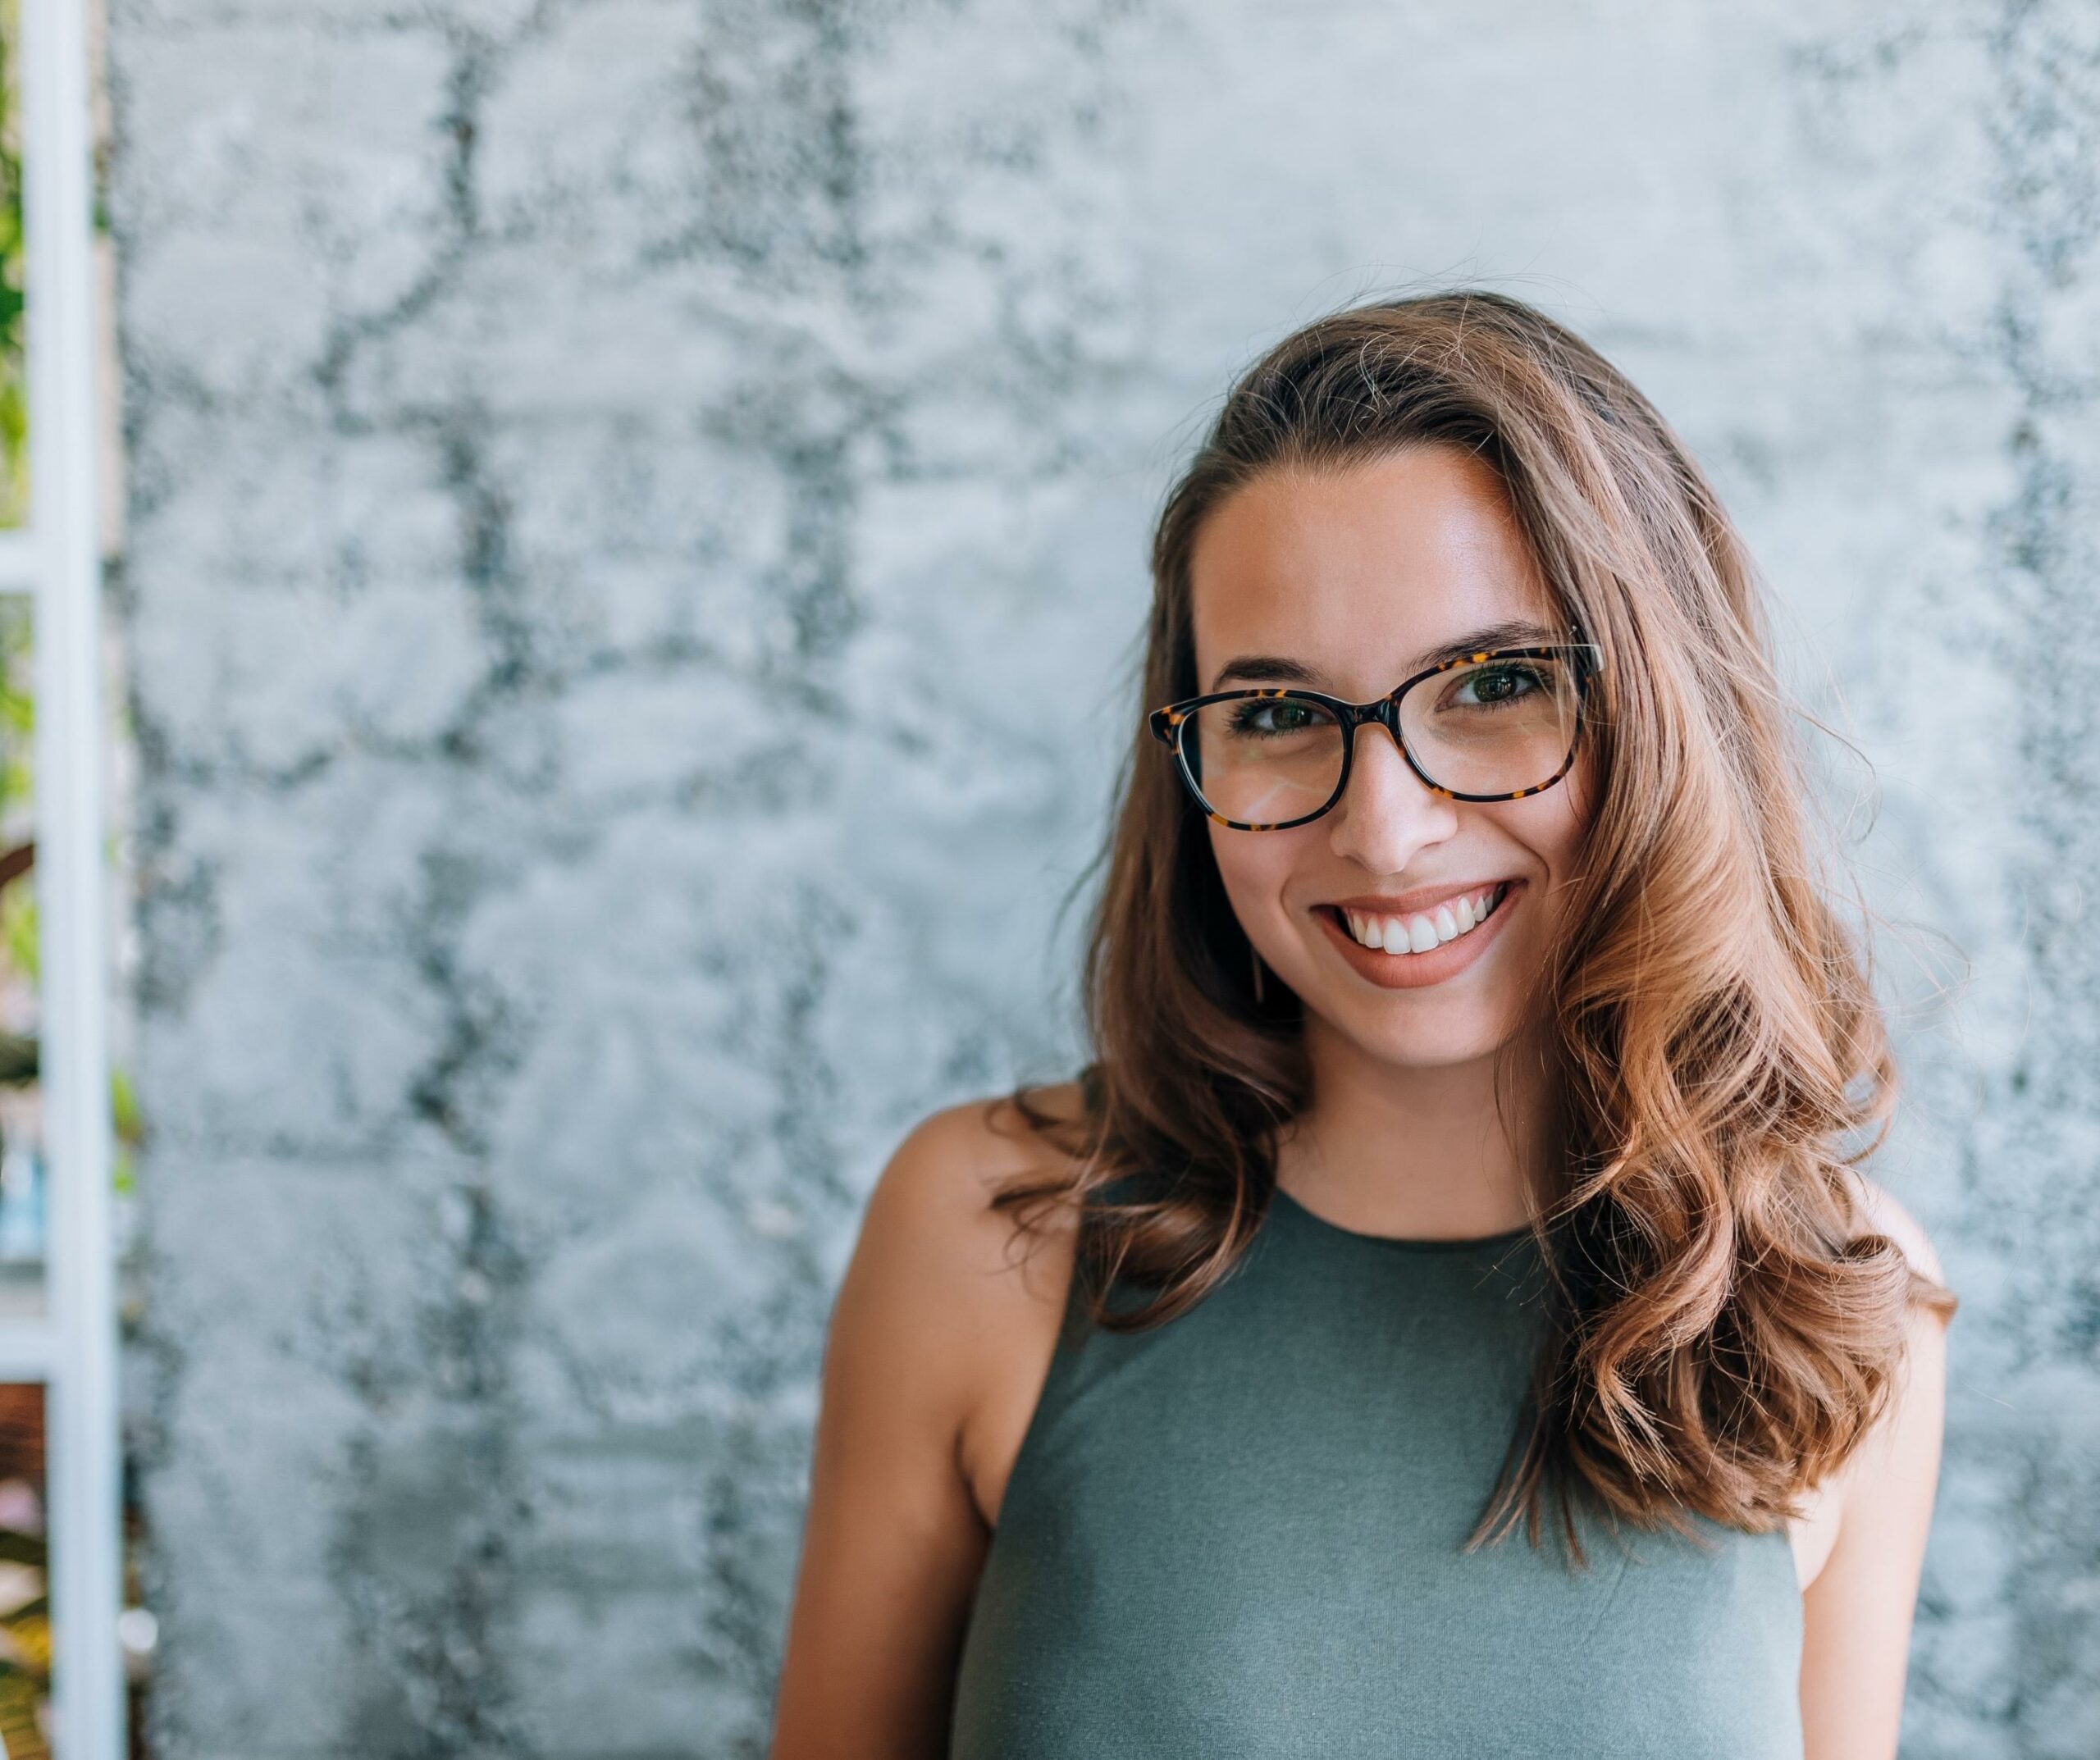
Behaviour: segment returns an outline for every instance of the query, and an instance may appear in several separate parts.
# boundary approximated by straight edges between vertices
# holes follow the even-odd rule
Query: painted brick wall
[[[1881,1174],[1926,1218],[1961,1289],[1950,1451],[1914,1667],[1910,1760],[2089,1756],[2100,1748],[2100,737],[2094,499],[2100,486],[2100,14],[2071,0],[1757,0],[1723,9],[1518,0],[1510,4],[654,0],[114,0],[111,48],[132,537],[120,577],[144,765],[142,1071],[151,1320],[128,1360],[163,1633],[155,1730],[166,1757],[759,1755],[798,1525],[821,1329],[866,1188],[903,1129],[928,1109],[1071,1064],[1074,923],[1056,906],[1089,855],[1127,726],[1148,516],[1229,373],[1286,327],[1344,299],[1418,280],[1482,279],[1548,305],[1628,365],[1719,476],[1782,601],[1790,666],[1875,771],[1830,748],[1833,796],[1863,825],[1868,891],[1896,919],[1886,964],[1914,1086]]]

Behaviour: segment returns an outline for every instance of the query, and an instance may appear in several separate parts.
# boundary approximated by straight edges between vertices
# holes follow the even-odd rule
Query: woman
[[[1938,1466],[1947,1293],[1918,1227],[1856,1170],[1886,1130],[1896,1079],[1863,949],[1828,901],[1751,562],[1704,475],[1648,401],[1586,344],[1521,302],[1472,290],[1363,306],[1312,323],[1244,376],[1160,518],[1144,701],[1088,954],[1091,1063],[1080,1082],[939,1112],[912,1130],[878,1181],[830,1326],[810,1502],[774,1723],[774,1759],[952,1754],[954,1760],[1401,1755],[1863,1760],[1895,1753],[1909,1628]]]

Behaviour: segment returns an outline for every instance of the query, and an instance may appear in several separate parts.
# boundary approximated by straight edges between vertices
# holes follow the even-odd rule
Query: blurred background
[[[800,1525],[823,1329],[869,1185],[905,1130],[932,1108],[1075,1067],[1078,882],[1132,736],[1149,519],[1233,372],[1296,324],[1357,298],[1468,283],[1513,292],[1568,321],[1632,374],[1715,476],[1769,577],[1787,674],[1824,723],[1819,778],[1884,928],[1876,957],[1910,1085],[1877,1174],[1928,1224],[1957,1289],[1947,1451],[1913,1657],[1907,1760],[2089,1760],[2100,1749],[2100,10],[2070,0],[1256,5],[1246,0],[5,0],[0,29],[0,1745],[21,1757],[761,1756]]]

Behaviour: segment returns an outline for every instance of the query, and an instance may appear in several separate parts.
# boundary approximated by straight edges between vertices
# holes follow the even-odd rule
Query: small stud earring
[[[1258,1003],[1263,1001],[1262,963],[1258,950],[1253,949],[1250,943],[1250,951],[1252,955],[1253,986],[1254,999]]]

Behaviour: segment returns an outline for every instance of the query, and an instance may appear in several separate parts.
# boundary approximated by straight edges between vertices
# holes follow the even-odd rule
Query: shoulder
[[[1870,1429],[1832,1475],[1810,1490],[1794,1531],[1796,1553],[1805,1589],[1823,1578],[1836,1550],[1841,1553],[1839,1573],[1825,1584],[1824,1599],[1830,1597],[1833,1582],[1864,1580],[1892,1561],[1900,1570],[1929,1517],[1943,1422],[1947,1306],[1913,1296],[1906,1326],[1903,1351],[1886,1404]],[[1927,1233],[1911,1213],[1880,1184],[1856,1172],[1851,1175],[1860,1221],[1866,1230],[1888,1237],[1902,1251],[1913,1272],[1944,1288],[1941,1261]]]
[[[1914,1275],[1926,1281],[1926,1289],[1913,1285],[1906,1326],[1904,1358],[1888,1410],[1879,1426],[1884,1441],[1921,1421],[1937,1425],[1937,1416],[1922,1420],[1916,1416],[1920,1408],[1936,1414],[1943,1396],[1947,1330],[1955,1305],[1938,1254],[1927,1233],[1911,1211],[1878,1183],[1857,1172],[1851,1174],[1861,1218],[1867,1228],[1893,1241],[1904,1255]]]
[[[1879,1506],[1884,1520],[1901,1502],[1923,1500],[1921,1510],[1928,1510],[1941,1442],[1945,1396],[1947,1324],[1952,1302],[1925,1299],[1914,1288],[1907,1319],[1903,1353],[1884,1410],[1840,1474],[1845,1526],[1857,1526],[1855,1512],[1863,1503]],[[1855,1174],[1863,1219],[1869,1228],[1896,1242],[1915,1274],[1944,1290],[1942,1262],[1925,1231],[1910,1211],[1879,1184]]]
[[[1057,1171],[1041,1142],[1002,1099],[949,1107],[919,1120],[897,1145],[872,1186],[824,1336],[820,1398],[797,1586],[781,1673],[776,1753],[861,1753],[870,1729],[891,1735],[883,1752],[933,1753],[944,1725],[953,1668],[952,1645],[981,1570],[997,1481],[975,1439],[988,1434],[985,1415],[1011,1409],[1013,1338],[1031,1339],[1029,1294],[1043,1279],[1008,1249],[1014,1224],[990,1200],[1008,1179]]]
[[[872,1238],[881,1250],[936,1255],[989,1272],[993,1260],[1002,1263],[1016,1229],[1011,1214],[993,1206],[999,1191],[1019,1179],[1056,1179],[1063,1170],[1064,1156],[1028,1126],[1007,1095],[959,1103],[928,1115],[911,1128],[892,1152],[870,1193],[862,1224],[863,1241]],[[1078,1084],[1071,1083],[1029,1091],[1037,1109],[1063,1119],[1079,1116]],[[1045,1225],[1054,1229],[1066,1219],[1053,1205]]]
[[[1056,1197],[1044,1203],[1025,1232],[1011,1209],[994,1207],[993,1198],[1016,1179],[1053,1181],[1063,1170],[1064,1156],[1029,1128],[1006,1096],[965,1101],[929,1114],[911,1128],[891,1154],[870,1193],[839,1302],[857,1325],[872,1324],[911,1335],[923,1362],[941,1365],[965,1406],[1015,1308],[1062,1302],[1061,1270],[1056,1247],[1071,1234],[1075,1211]],[[1063,1118],[1079,1115],[1077,1083],[1029,1091],[1038,1108]]]
[[[1913,1291],[1903,1359],[1884,1409],[1832,1482],[1817,1489],[1794,1540],[1805,1592],[1801,1702],[1809,1753],[1893,1753],[1901,1718],[1905,1663],[1924,1554],[1936,1496],[1945,1411],[1947,1302],[1922,1299]],[[1862,1222],[1897,1243],[1915,1272],[1944,1288],[1940,1260],[1925,1232],[1906,1208],[1873,1180],[1854,1174]]]
[[[1938,1283],[1945,1283],[1941,1261],[1927,1233],[1914,1215],[1880,1183],[1856,1172],[1851,1176],[1860,1213],[1871,1229],[1890,1238],[1903,1251],[1914,1271]]]
[[[1075,1263],[1077,1201],[1053,1188],[1069,1169],[1066,1156],[1032,1130],[1005,1096],[949,1106],[924,1118],[907,1133],[877,1179],[833,1314],[827,1349],[829,1383],[861,1388],[955,1465],[983,1521],[996,1522],[1005,1479],[1052,1352]],[[1052,1194],[1022,1227],[1011,1209],[993,1206],[994,1196],[1016,1179],[1052,1186]],[[1057,1118],[1080,1116],[1077,1083],[1029,1091],[1031,1104]]]

